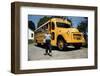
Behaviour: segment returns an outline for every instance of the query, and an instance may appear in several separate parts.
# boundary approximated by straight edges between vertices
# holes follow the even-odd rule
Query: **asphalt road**
[[[57,50],[57,48],[54,48],[52,51],[52,56],[46,55],[44,55],[45,51],[45,48],[40,46],[36,46],[33,44],[29,44],[28,49],[28,59],[29,61],[34,60],[49,60],[62,59],[73,59],[86,58],[88,57],[88,50],[87,49],[89,48],[85,48],[83,47],[79,49],[75,49],[74,47],[68,47],[66,50],[62,51]]]

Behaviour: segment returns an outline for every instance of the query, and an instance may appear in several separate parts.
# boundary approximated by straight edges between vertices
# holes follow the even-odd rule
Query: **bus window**
[[[70,25],[65,23],[57,22],[56,21],[57,27],[64,28],[70,28],[72,26]]]
[[[51,27],[53,31],[55,28],[54,22],[51,22]]]
[[[54,40],[55,38],[55,33],[53,31],[51,34],[51,39]]]
[[[48,23],[49,29],[51,32],[51,27],[50,22]]]

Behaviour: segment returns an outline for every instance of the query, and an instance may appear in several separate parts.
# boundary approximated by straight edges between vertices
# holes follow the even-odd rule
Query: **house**
[[[29,28],[28,29],[28,40],[32,40],[33,42],[34,38],[34,31]]]

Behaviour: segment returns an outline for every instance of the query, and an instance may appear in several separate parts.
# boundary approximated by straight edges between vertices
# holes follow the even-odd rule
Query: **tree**
[[[68,20],[71,24],[72,27],[72,20],[68,18],[67,17],[67,22]]]
[[[39,27],[50,19],[50,17],[45,16],[39,20],[37,27]]]
[[[77,28],[78,28],[80,32],[82,32],[86,33],[88,28],[88,21],[87,17],[84,17],[84,21],[81,21]]]
[[[35,30],[35,26],[34,22],[30,21],[28,21],[28,28],[29,28],[34,31]]]
[[[51,18],[59,18],[66,19],[66,17],[64,16],[51,16]]]
[[[37,27],[39,27],[50,19],[53,18],[61,18],[65,20],[66,18],[66,16],[53,16],[49,17],[51,16],[47,17],[49,16],[45,16],[39,20]],[[71,26],[72,24],[72,20],[68,18],[67,19],[70,23],[71,21]]]
[[[87,34],[88,28],[88,18],[86,17],[84,17],[85,20],[80,23],[77,28],[78,28],[80,32],[83,32],[84,38],[86,42],[84,46],[87,47],[88,47],[88,32]]]

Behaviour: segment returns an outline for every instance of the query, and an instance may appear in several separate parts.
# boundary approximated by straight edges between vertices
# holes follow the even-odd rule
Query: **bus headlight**
[[[67,31],[67,35],[68,34],[71,32]]]

